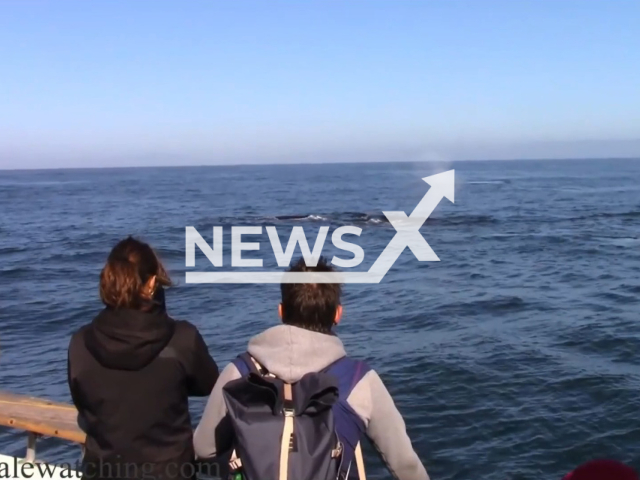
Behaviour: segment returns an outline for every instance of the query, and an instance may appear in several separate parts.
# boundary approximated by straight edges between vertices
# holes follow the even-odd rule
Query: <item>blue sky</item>
[[[432,160],[534,158],[601,156],[640,156],[640,5],[637,0],[457,0],[197,1],[57,1],[3,0],[0,5],[0,168],[385,160]]]

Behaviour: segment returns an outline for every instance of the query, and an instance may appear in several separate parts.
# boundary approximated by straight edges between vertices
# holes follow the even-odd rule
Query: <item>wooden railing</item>
[[[0,391],[0,425],[28,432],[28,440],[26,460],[35,462],[35,443],[38,436],[56,437],[83,445],[85,441],[85,434],[78,425],[77,420],[78,412],[74,406],[44,399]]]

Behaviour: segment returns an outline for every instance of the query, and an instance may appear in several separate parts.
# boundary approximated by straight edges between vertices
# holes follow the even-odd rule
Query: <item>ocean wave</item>
[[[361,212],[333,212],[335,213],[321,214],[308,213],[300,215],[277,215],[273,217],[277,220],[301,220],[324,221],[334,221],[346,223],[364,223],[368,222],[373,223],[378,223],[389,222],[384,215],[378,215]]]
[[[571,220],[584,220],[600,218],[636,218],[640,217],[640,210],[632,210],[624,212],[603,212],[577,217],[572,218]]]
[[[74,250],[52,252],[45,258],[47,262],[61,262],[64,264],[70,260],[77,262],[88,261],[91,263],[101,263],[106,260],[106,256],[105,252],[109,249],[106,245],[104,250],[72,251]],[[69,243],[69,247],[73,248],[73,244]],[[54,265],[59,265],[58,263]]]
[[[327,221],[345,224],[370,224],[377,225],[390,223],[385,214],[372,214],[364,212],[336,212],[338,213],[326,214],[280,215],[272,217],[281,221],[296,220],[319,221]],[[427,219],[428,224],[447,225],[455,226],[460,225],[466,225],[470,226],[477,225],[494,224],[499,223],[499,220],[492,216],[488,215],[451,215],[453,216],[431,217]]]
[[[377,216],[362,212],[338,212],[330,214],[314,214],[278,215],[272,218],[281,221],[299,220],[316,221],[332,221],[344,223],[379,223],[388,222],[383,215]]]
[[[23,246],[24,247],[16,246],[12,246],[8,247],[0,247],[0,255],[17,253],[21,253],[27,251],[29,247]]]
[[[33,267],[29,267],[18,265],[11,265],[0,268],[0,274],[7,277],[10,275],[19,275],[35,273],[37,272],[37,269]]]
[[[212,226],[221,226],[226,227],[240,225],[255,225],[266,226],[282,224],[294,225],[298,222],[309,223],[318,223],[322,222],[337,225],[375,226],[390,225],[389,219],[382,213],[375,213],[347,211],[343,212],[314,212],[295,214],[284,214],[264,216],[258,215],[247,215],[225,216],[210,218],[204,218],[192,223],[199,230],[204,228],[208,229]],[[459,214],[450,216],[430,217],[426,220],[426,225],[459,226],[477,226],[497,224],[501,221],[494,216],[488,215]],[[179,233],[183,230],[179,227],[174,233]]]
[[[429,218],[427,222],[434,224],[457,226],[458,225],[472,226],[483,225],[487,225],[501,223],[498,219],[490,215],[452,215],[452,216]]]
[[[628,247],[635,246],[640,244],[640,238],[636,237],[594,237],[602,241],[602,243],[612,245],[618,247]]]
[[[616,303],[623,303],[625,304],[636,303],[640,300],[637,296],[633,295],[626,295],[613,292],[605,292],[601,293],[597,293],[596,296],[603,299],[610,300]]]
[[[452,315],[460,315],[464,316],[471,315],[476,315],[482,313],[496,313],[523,310],[534,305],[524,301],[521,297],[515,296],[500,296],[489,299],[466,302],[457,302],[441,305],[435,309],[440,313],[444,313]]]
[[[89,183],[87,180],[43,180],[39,181],[0,181],[0,187],[16,187],[20,188],[24,187],[35,186],[39,187],[44,186],[71,185]]]
[[[307,214],[303,215],[281,215],[275,216],[275,219],[280,220],[302,220],[313,219],[310,217],[320,218],[319,216],[315,216],[310,214]]]
[[[498,180],[476,181],[471,181],[465,182],[465,184],[474,185],[493,185],[510,184],[511,182],[512,181],[506,179],[504,180]]]
[[[640,294],[640,285],[632,285],[624,284],[619,287],[619,288],[626,291],[630,293],[639,294]]]

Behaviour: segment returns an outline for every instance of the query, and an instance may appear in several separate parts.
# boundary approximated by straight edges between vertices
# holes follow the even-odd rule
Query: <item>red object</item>
[[[565,476],[562,480],[639,480],[638,474],[632,468],[614,460],[594,460],[580,466],[570,473]]]

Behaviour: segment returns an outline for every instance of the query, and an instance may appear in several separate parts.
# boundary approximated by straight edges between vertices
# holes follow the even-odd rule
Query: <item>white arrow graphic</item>
[[[397,231],[394,237],[369,270],[369,274],[375,275],[379,282],[386,274],[406,247],[409,247],[419,261],[439,261],[438,257],[420,233],[419,230],[443,198],[447,198],[453,203],[455,199],[454,195],[455,189],[455,170],[450,170],[439,174],[423,178],[431,187],[415,208],[409,217],[402,211],[383,212]]]
[[[421,234],[419,230],[443,198],[454,203],[455,180],[454,169],[422,179],[431,187],[408,217],[405,212],[395,211],[383,212],[396,230],[396,234],[368,271],[364,272],[259,272],[186,272],[186,283],[233,283],[237,284],[288,283],[379,283],[393,265],[407,246],[419,261],[436,261],[440,260]]]

